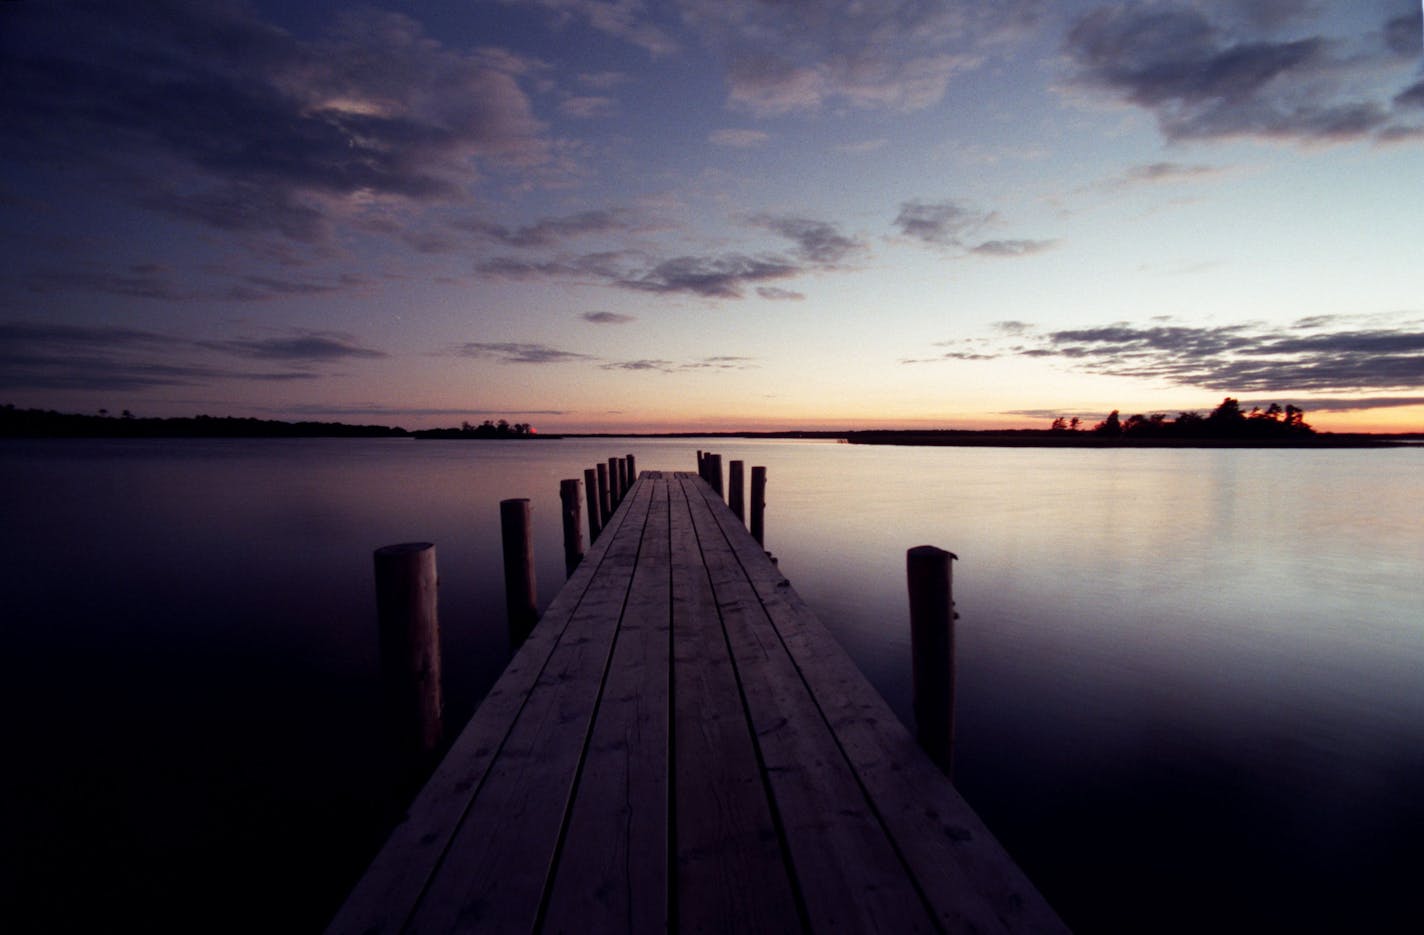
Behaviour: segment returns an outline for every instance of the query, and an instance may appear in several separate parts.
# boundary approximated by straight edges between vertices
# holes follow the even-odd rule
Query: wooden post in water
[[[421,542],[392,545],[376,549],[374,553],[381,671],[387,709],[396,742],[413,767],[423,767],[439,746],[443,737],[440,647],[437,608],[438,579],[434,544]]]
[[[562,513],[564,549],[567,576],[571,576],[583,558],[584,548],[582,539],[580,482],[576,479],[565,479],[560,481],[560,493]]]
[[[609,479],[610,505],[613,511],[616,511],[622,498],[622,492],[619,481],[618,459],[611,457],[607,460]]]
[[[634,454],[630,453],[625,456],[627,468],[628,482],[630,487],[636,482],[637,478],[636,463]]]
[[[704,453],[700,448],[696,453],[697,472],[699,477],[705,478]]]
[[[612,514],[611,494],[606,464],[600,462],[596,467],[600,522],[601,526],[606,526],[609,518]]]
[[[619,480],[620,501],[626,497],[630,485],[630,481],[628,475],[628,465],[625,459],[619,458],[615,458]]]
[[[537,599],[532,540],[530,501],[526,498],[501,500],[500,511],[508,621],[512,645],[517,647],[523,643],[538,620]]]
[[[765,494],[767,475],[765,466],[753,466],[751,470],[750,497],[750,533],[759,545],[764,545],[764,526]]]
[[[907,550],[907,577],[911,626],[913,707],[918,742],[947,776],[951,774],[953,753],[954,715],[954,608],[952,596],[952,563],[956,555],[933,546],[923,545]]]
[[[740,521],[745,523],[746,519],[744,501],[744,462],[740,460],[732,460],[729,465],[728,482],[728,500],[730,508]]]
[[[589,546],[593,544],[601,533],[601,518],[598,492],[597,475],[595,469],[585,469],[583,473],[588,515],[589,537]]]
[[[724,492],[722,476],[722,456],[719,454],[710,454],[708,458],[709,483],[713,490],[718,494],[719,498],[724,498]]]

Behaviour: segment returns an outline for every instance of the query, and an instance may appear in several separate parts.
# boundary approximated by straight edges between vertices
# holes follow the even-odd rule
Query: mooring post
[[[722,475],[722,456],[718,454],[710,454],[708,460],[709,484],[719,497],[725,499]]]
[[[696,453],[697,472],[699,477],[705,479],[704,452],[700,448]]]
[[[765,466],[753,466],[751,470],[750,497],[750,533],[759,545],[764,545],[764,525],[765,495],[767,476]]]
[[[619,482],[618,458],[610,457],[607,461],[609,480],[610,506],[616,512],[622,498],[622,492]]]
[[[438,579],[434,544],[421,542],[392,545],[374,550],[381,672],[387,712],[396,742],[413,767],[423,767],[439,746],[443,737],[440,647],[437,607]]]
[[[620,501],[626,497],[630,485],[630,481],[628,475],[628,465],[625,459],[619,458],[615,458],[619,481],[619,497]]]
[[[740,460],[732,460],[729,465],[728,482],[728,500],[730,508],[740,521],[746,522],[744,499],[744,462]]]
[[[952,596],[952,562],[956,557],[953,553],[925,544],[907,550],[907,575],[911,627],[913,708],[918,742],[948,777],[952,769],[954,722],[954,606]]]
[[[560,481],[560,493],[562,513],[566,575],[571,576],[583,558],[584,548],[582,539],[580,482],[576,479],[565,479]]]
[[[598,495],[597,475],[595,469],[585,469],[583,473],[588,515],[589,537],[589,546],[593,544],[601,533],[601,526],[600,505]]]
[[[635,483],[637,479],[636,462],[634,454],[628,453],[625,458],[627,466],[628,482],[630,487]]]
[[[606,464],[600,462],[596,465],[597,487],[599,505],[600,525],[605,527],[612,512],[611,493]]]
[[[525,497],[500,501],[500,512],[508,621],[512,645],[517,647],[523,643],[538,620],[537,600],[532,538],[530,501]]]

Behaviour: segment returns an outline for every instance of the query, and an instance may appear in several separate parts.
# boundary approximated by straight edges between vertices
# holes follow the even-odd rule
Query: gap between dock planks
[[[486,700],[331,926],[331,931],[543,930],[548,931],[743,931],[841,930],[1062,931],[1062,924],[803,603],[718,496],[695,476],[645,472]]]

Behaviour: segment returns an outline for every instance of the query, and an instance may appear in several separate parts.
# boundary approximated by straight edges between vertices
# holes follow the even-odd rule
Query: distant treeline
[[[264,420],[253,418],[199,416],[164,418],[139,418],[126,410],[116,416],[103,411],[96,415],[64,413],[48,410],[20,409],[8,404],[0,407],[0,436],[11,437],[362,437],[405,437],[411,434],[402,428],[371,425],[351,425],[333,422]]]
[[[1273,402],[1265,410],[1255,406],[1249,413],[1243,411],[1238,400],[1227,396],[1218,407],[1205,417],[1195,412],[1183,411],[1173,420],[1163,412],[1150,415],[1136,414],[1123,419],[1116,409],[1090,430],[1096,436],[1109,438],[1138,439],[1174,439],[1258,440],[1289,439],[1315,434],[1313,428],[1304,421],[1305,411],[1289,404],[1283,408]],[[1060,417],[1053,420],[1049,431],[1057,433],[1081,431],[1079,420]]]

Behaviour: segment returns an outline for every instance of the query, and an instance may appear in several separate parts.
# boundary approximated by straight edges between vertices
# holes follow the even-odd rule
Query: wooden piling
[[[765,494],[767,475],[765,466],[753,466],[751,470],[750,497],[750,533],[758,544],[764,545],[764,526]]]
[[[630,453],[625,456],[627,468],[628,480],[629,486],[635,483],[637,479],[636,462],[634,454]]]
[[[732,460],[729,465],[728,482],[728,502],[731,510],[743,524],[746,520],[744,501],[744,462],[740,460]]]
[[[612,505],[611,492],[607,470],[607,464],[599,463],[596,467],[600,521],[600,525],[606,525],[612,513]]]
[[[710,454],[708,458],[708,464],[709,484],[719,497],[725,499],[722,475],[722,456],[718,454]]]
[[[601,533],[602,527],[598,493],[597,474],[594,469],[585,469],[583,473],[588,514],[589,542],[590,546],[595,542]]]
[[[500,508],[507,614],[512,646],[520,646],[538,621],[537,599],[532,540],[530,501],[526,498],[501,500]]]
[[[954,721],[954,614],[952,594],[952,562],[957,556],[936,547],[925,545],[907,550],[907,577],[911,626],[913,707],[918,741],[945,774],[950,776],[952,768]]]
[[[628,476],[628,466],[626,460],[619,458],[615,458],[619,480],[620,500],[625,499],[630,486],[630,480]]]
[[[580,481],[576,479],[565,479],[560,481],[560,493],[562,513],[564,550],[567,576],[571,576],[583,558],[584,548],[582,537]]]
[[[607,466],[609,477],[610,508],[616,511],[622,499],[623,492],[619,482],[618,458],[610,457],[607,461]]]
[[[391,545],[374,550],[381,669],[386,705],[396,743],[413,768],[422,767],[440,746],[443,736],[440,646],[437,607],[438,579],[434,544],[421,542]]]

